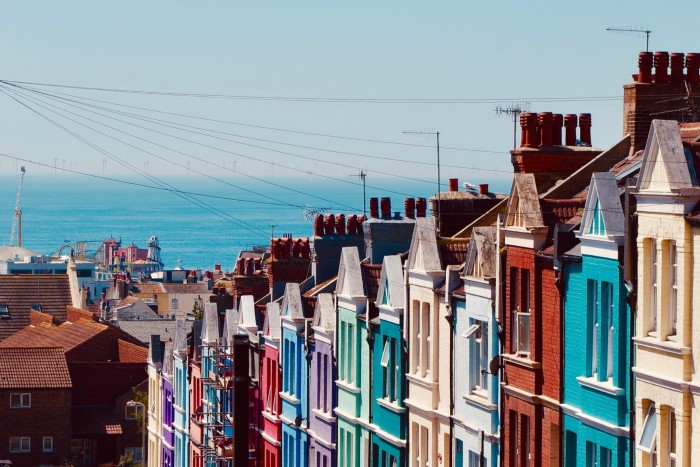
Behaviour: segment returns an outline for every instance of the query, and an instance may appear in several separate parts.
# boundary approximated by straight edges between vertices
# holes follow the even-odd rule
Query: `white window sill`
[[[489,410],[495,410],[499,407],[497,405],[490,402],[486,394],[479,391],[475,391],[470,394],[463,394],[463,398],[466,402],[483,408]]]
[[[263,417],[271,422],[276,424],[280,423],[280,420],[277,414],[273,414],[273,413],[267,411],[263,411],[262,414]]]
[[[290,403],[295,404],[299,403],[301,401],[296,396],[290,393],[282,392],[281,391],[280,396],[283,400],[284,400]]]
[[[541,363],[533,361],[528,357],[525,357],[518,354],[502,354],[502,359],[510,363],[532,369],[541,369]]]
[[[358,387],[351,383],[341,380],[336,380],[336,384],[338,388],[341,388],[348,392],[355,394],[359,394],[361,392],[361,388]]]
[[[332,415],[332,411],[331,413],[322,411],[323,410],[317,409],[312,409],[312,413],[318,418],[328,423],[335,423],[336,421],[336,417]]]
[[[406,412],[406,408],[398,405],[394,402],[392,402],[385,398],[377,398],[377,403],[381,406],[391,411],[396,413],[401,414]]]
[[[580,385],[600,392],[614,396],[620,396],[624,394],[625,390],[621,388],[614,386],[611,381],[598,381],[596,377],[580,377],[580,376],[576,378]]]
[[[413,383],[419,386],[429,389],[436,387],[438,383],[433,381],[429,379],[430,375],[429,374],[424,377],[419,376],[411,374],[407,374],[406,377],[408,381]]]
[[[686,355],[691,353],[691,348],[679,344],[673,341],[662,341],[655,337],[633,337],[633,341],[640,347],[646,347],[678,355]]]

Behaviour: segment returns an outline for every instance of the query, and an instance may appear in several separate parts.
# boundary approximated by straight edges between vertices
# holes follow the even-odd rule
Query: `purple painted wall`
[[[174,418],[173,395],[173,391],[172,382],[164,378],[162,380],[162,431],[163,441],[170,446],[174,446],[174,431],[173,426]],[[167,449],[169,452],[169,458],[172,459],[173,455],[172,450],[168,449],[164,446],[163,451],[165,455]]]
[[[314,432],[316,437],[321,439],[328,443],[336,443],[336,423],[333,412],[333,408],[336,404],[335,395],[335,387],[336,371],[333,364],[332,348],[330,344],[317,339],[315,342],[311,365],[310,381],[319,383],[310,385],[309,403],[311,404],[310,422],[310,429]],[[318,456],[325,456],[331,461],[326,465],[335,466],[335,452],[318,443],[311,436],[310,445]],[[317,411],[324,412],[325,416],[317,416]]]

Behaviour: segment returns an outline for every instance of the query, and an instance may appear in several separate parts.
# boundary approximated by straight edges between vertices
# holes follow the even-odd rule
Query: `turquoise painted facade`
[[[337,406],[335,410],[338,426],[337,449],[337,467],[350,467],[367,463],[370,458],[370,433],[368,428],[370,421],[370,383],[372,379],[370,373],[370,349],[367,339],[366,313],[368,308],[358,250],[354,247],[345,247],[342,252],[336,292],[338,305],[336,338],[337,344],[334,349],[338,366],[337,395]]]
[[[372,371],[374,376],[371,390],[373,431],[372,436],[372,465],[389,467],[405,465],[406,461],[407,412],[404,403],[406,392],[406,360],[402,330],[403,322],[404,292],[402,263],[400,256],[386,256],[383,263],[376,303],[379,310],[378,323],[374,329]]]
[[[626,299],[627,290],[624,283],[618,247],[624,239],[624,221],[614,174],[595,173],[578,235],[581,242],[581,255],[564,262],[564,355],[563,370],[564,392],[562,409],[564,413],[564,466],[584,465],[621,466],[630,465],[631,455],[630,432],[630,351],[631,315]]]

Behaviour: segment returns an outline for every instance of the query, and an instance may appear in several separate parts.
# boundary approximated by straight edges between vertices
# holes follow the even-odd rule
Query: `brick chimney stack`
[[[691,90],[692,103],[685,102],[682,98],[687,95],[685,81],[691,84],[700,83],[700,54],[690,53],[672,53],[656,51],[658,52],[640,52],[638,60],[639,73],[633,74],[633,82],[624,86],[623,119],[623,134],[631,134],[632,153],[644,149],[652,120],[659,114],[663,114],[663,118],[683,122],[689,119],[686,109],[689,104],[700,107],[700,96]]]

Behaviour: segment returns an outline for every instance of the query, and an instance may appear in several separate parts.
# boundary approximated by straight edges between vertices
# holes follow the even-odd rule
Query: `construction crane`
[[[23,184],[23,180],[26,170],[24,166],[21,166],[21,172],[20,176],[15,208],[10,241],[9,245],[14,246],[15,233],[17,232],[17,246],[20,247],[22,246],[22,212],[20,207],[22,188]]]

